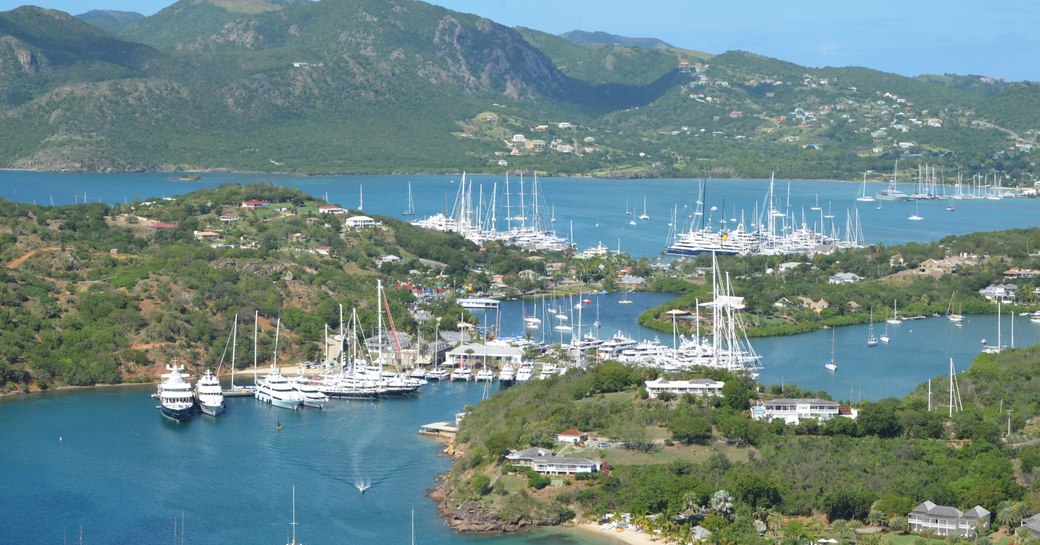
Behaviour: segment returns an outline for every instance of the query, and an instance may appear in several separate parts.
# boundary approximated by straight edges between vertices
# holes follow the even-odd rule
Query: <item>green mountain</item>
[[[654,38],[638,38],[626,37],[599,31],[592,32],[575,30],[560,34],[560,37],[576,44],[583,45],[616,45],[635,48],[648,49],[673,49],[673,46],[661,40]]]
[[[582,44],[534,30],[507,28],[489,20],[416,1],[184,0],[129,25],[116,37],[62,12],[25,7],[0,15],[0,165],[17,168],[99,170],[228,168],[303,172],[492,171],[516,168],[614,176],[763,176],[776,169],[786,176],[858,178],[862,170],[889,171],[896,157],[914,156],[948,169],[998,169],[1017,179],[1033,173],[1031,148],[1036,142],[1035,86],[994,84],[966,76],[908,78],[861,68],[807,68],[741,51],[713,55],[679,49]],[[512,142],[515,134],[525,135],[528,144]]]
[[[96,27],[113,34],[117,34],[131,24],[139,20],[144,18],[144,15],[134,12],[111,10],[92,10],[75,16],[79,19],[89,23]]]

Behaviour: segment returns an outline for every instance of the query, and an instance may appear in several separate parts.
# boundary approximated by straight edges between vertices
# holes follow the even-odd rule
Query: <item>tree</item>
[[[761,507],[771,508],[779,505],[781,498],[779,490],[775,483],[766,477],[753,472],[745,471],[739,475],[733,485],[734,494],[736,498],[753,509]]]
[[[727,518],[732,517],[734,510],[733,497],[727,490],[719,490],[714,493],[711,499],[710,506],[712,512]]]
[[[676,416],[668,426],[669,430],[672,434],[673,439],[688,444],[694,443],[703,444],[710,442],[712,435],[712,426],[710,421],[706,417],[694,416],[688,413],[682,413]]]

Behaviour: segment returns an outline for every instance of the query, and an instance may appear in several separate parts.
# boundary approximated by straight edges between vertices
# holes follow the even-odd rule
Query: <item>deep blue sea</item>
[[[200,182],[180,182],[170,179],[179,174],[161,173],[99,174],[0,171],[0,197],[23,202],[63,205],[86,201],[113,204],[142,199],[169,197],[225,183],[266,182],[295,188],[355,211],[363,201],[363,212],[410,219],[400,214],[406,207],[408,181],[412,184],[415,220],[453,207],[461,175],[383,176],[304,176],[238,173],[202,173]],[[675,179],[621,180],[552,177],[539,179],[540,191],[549,210],[541,213],[549,215],[555,207],[555,228],[563,237],[572,234],[580,249],[602,243],[638,257],[653,257],[665,251],[673,209],[681,226],[688,222],[701,192],[702,181]],[[884,202],[881,211],[873,204],[854,201],[861,188],[859,183],[789,180],[776,180],[775,189],[780,206],[810,226],[822,223],[830,233],[832,220],[821,217],[833,214],[838,234],[844,234],[847,214],[857,208],[867,243],[897,244],[912,241],[932,241],[947,235],[1033,226],[1040,211],[1040,199],[968,200],[955,201],[956,212],[946,212],[947,201]],[[706,180],[704,186],[705,213],[714,223],[742,217],[749,226],[757,206],[762,211],[769,180]],[[505,186],[503,176],[467,176],[477,187],[472,194],[476,202],[481,184],[487,201],[496,182],[499,228],[505,228]],[[514,215],[518,214],[519,177],[510,176],[510,195]],[[629,220],[641,213],[644,196],[650,220],[629,225]],[[883,188],[885,183],[868,183],[869,195]],[[906,218],[916,212],[925,219],[911,222]],[[530,178],[525,178],[526,201],[530,196]],[[907,193],[915,192],[911,184],[900,184]],[[809,209],[818,202],[822,210],[817,213]],[[626,208],[636,214],[626,216]]]
[[[184,516],[184,544],[279,543],[288,538],[292,486],[296,486],[297,536],[302,543],[408,543],[410,511],[415,508],[418,544],[469,543],[484,545],[609,543],[609,537],[562,531],[544,531],[504,537],[458,536],[445,527],[424,494],[450,465],[437,442],[416,434],[419,424],[449,418],[466,404],[478,403],[483,389],[471,384],[428,385],[416,398],[375,402],[334,402],[324,411],[302,410],[296,413],[261,405],[249,398],[228,400],[228,413],[216,419],[199,417],[185,425],[166,424],[155,410],[150,388],[131,387],[45,393],[0,400],[0,466],[5,471],[0,493],[0,543],[77,543],[81,527],[84,543],[174,544],[174,524]],[[890,328],[891,344],[866,348],[867,325],[838,328],[834,333],[839,370],[831,374],[822,367],[831,354],[831,330],[751,341],[763,358],[760,382],[794,384],[810,390],[826,390],[838,399],[874,399],[905,394],[928,378],[946,374],[951,356],[961,372],[980,351],[982,338],[996,341],[996,316],[968,316],[962,329],[942,318],[908,321]],[[452,206],[459,176],[354,176],[314,177],[250,174],[203,174],[200,182],[171,182],[171,174],[64,174],[0,171],[0,198],[60,206],[85,201],[110,203],[174,196],[223,183],[269,182],[296,188],[355,210],[363,186],[364,212],[403,218],[408,181],[412,182],[416,219]],[[637,256],[655,256],[664,249],[672,209],[688,216],[701,189],[699,180],[598,180],[579,178],[541,178],[544,200],[554,208],[560,233],[572,231],[580,249],[602,242]],[[859,208],[867,242],[931,241],[949,234],[1033,226],[1040,211],[1040,199],[956,201],[957,211],[947,213],[945,201],[923,202],[918,210],[924,221],[908,222],[915,204],[887,201],[879,211],[871,204]],[[634,320],[643,309],[663,303],[669,295],[633,292],[631,305],[618,305],[619,294],[593,295],[581,318],[586,331],[598,317],[603,338],[619,330],[639,340],[656,337],[669,344],[670,336],[641,328]],[[860,185],[854,183],[791,181],[791,209],[813,222],[808,208],[818,200],[844,227],[845,209],[852,207]],[[761,209],[768,182],[764,180],[708,181],[704,201],[737,218],[744,209],[749,222],[756,202]],[[530,302],[507,301],[495,319],[503,334],[522,334],[522,315],[533,311]],[[1040,342],[1040,326],[1017,316],[1014,341],[1018,346]],[[650,220],[631,227],[624,209],[640,208],[645,194]],[[488,193],[498,180],[499,204],[505,203],[501,177],[476,176]],[[362,496],[353,485],[356,480],[370,480],[374,485]],[[1004,344],[1010,344],[1011,317],[1003,316]],[[786,203],[787,181],[777,181]],[[563,299],[552,306],[572,305],[576,301]],[[512,178],[515,204],[518,179]],[[871,194],[882,184],[869,184]]]

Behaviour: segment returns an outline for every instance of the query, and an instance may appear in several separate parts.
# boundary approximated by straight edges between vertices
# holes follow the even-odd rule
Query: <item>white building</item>
[[[796,424],[803,419],[827,420],[837,416],[846,416],[854,419],[857,414],[856,410],[848,407],[842,408],[839,403],[833,401],[813,398],[791,398],[755,402],[751,408],[752,419],[770,421],[779,419],[789,424]]]
[[[345,220],[345,226],[353,228],[364,228],[373,227],[377,224],[374,219],[367,216],[360,215],[358,216],[353,216]]]
[[[853,273],[845,272],[841,272],[830,276],[828,282],[831,284],[853,284],[862,280],[863,278]]]
[[[482,365],[485,361],[489,367],[503,363],[507,363],[517,366],[523,361],[523,349],[510,346],[501,346],[473,343],[465,343],[446,353],[445,365],[449,366],[464,365]]]
[[[988,527],[990,523],[990,512],[980,506],[976,506],[965,513],[954,507],[937,505],[930,501],[925,501],[913,509],[908,515],[908,525],[911,532],[919,533],[930,530],[939,536],[956,535],[970,538],[975,536],[977,529]]]
[[[550,457],[537,457],[532,460],[531,466],[534,471],[545,474],[555,475],[599,472],[601,467],[601,462],[594,460],[583,458],[577,458],[552,456]]]
[[[670,381],[662,377],[655,380],[645,382],[646,389],[650,398],[656,399],[660,393],[667,392],[679,395],[686,394],[691,394],[695,396],[722,396],[722,389],[725,383],[723,382],[710,379],[696,379],[677,381]]]

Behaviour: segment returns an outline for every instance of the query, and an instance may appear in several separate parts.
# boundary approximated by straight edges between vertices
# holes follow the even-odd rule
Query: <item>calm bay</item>
[[[460,536],[445,527],[424,494],[450,465],[437,442],[415,434],[419,424],[446,419],[483,396],[481,385],[432,383],[414,398],[373,402],[335,402],[324,411],[288,412],[244,399],[230,399],[228,413],[216,419],[198,417],[186,425],[168,424],[155,411],[151,387],[126,387],[33,394],[0,400],[0,462],[7,471],[0,499],[0,526],[9,542],[45,543],[76,542],[82,526],[84,543],[171,543],[175,524],[183,515],[185,543],[277,543],[290,531],[291,487],[296,486],[297,536],[303,543],[409,543],[411,510],[415,509],[418,543],[543,544],[607,543],[610,538],[573,532],[540,531],[514,536]],[[831,374],[822,367],[831,352],[831,331],[751,341],[764,359],[760,382],[794,384],[809,390],[825,390],[838,399],[872,399],[903,395],[930,377],[946,374],[950,357],[962,372],[981,348],[981,338],[996,340],[996,316],[968,316],[960,329],[942,317],[906,321],[890,329],[892,344],[866,348],[867,326],[842,327],[834,331],[839,370]],[[65,174],[0,171],[0,197],[28,203],[63,205],[86,201],[112,204],[139,199],[169,197],[220,184],[262,181],[299,189],[356,210],[363,187],[365,213],[402,217],[408,181],[412,183],[417,218],[452,207],[458,176],[316,176],[204,173],[200,182],[174,182],[168,173],[118,174]],[[555,205],[556,230],[567,233],[572,222],[579,249],[602,242],[637,256],[656,256],[664,249],[672,207],[680,217],[694,206],[701,183],[693,180],[598,180],[579,178],[540,178],[547,205]],[[858,209],[867,242],[931,241],[950,234],[1033,226],[1040,204],[1036,199],[957,201],[957,212],[946,212],[946,201],[921,202],[922,222],[908,222],[915,204],[898,202]],[[586,329],[598,316],[604,338],[619,330],[636,339],[658,338],[670,345],[672,338],[636,325],[638,312],[671,299],[671,295],[633,292],[631,305],[619,305],[616,294],[592,295],[582,318]],[[817,200],[844,223],[845,209],[853,206],[859,184],[829,182],[791,181],[791,209],[799,215]],[[767,180],[709,181],[705,200],[736,217],[762,207]],[[498,318],[503,334],[522,334],[522,317],[531,302],[507,301]],[[1006,345],[1013,318],[1017,345],[1040,342],[1040,326],[1022,317],[1002,318]],[[641,203],[645,194],[650,220],[631,227],[624,210]],[[501,207],[505,180],[496,176],[476,176],[488,192],[497,180]],[[353,485],[359,479],[374,483],[363,496]],[[511,178],[511,191],[518,200],[518,178]]]

